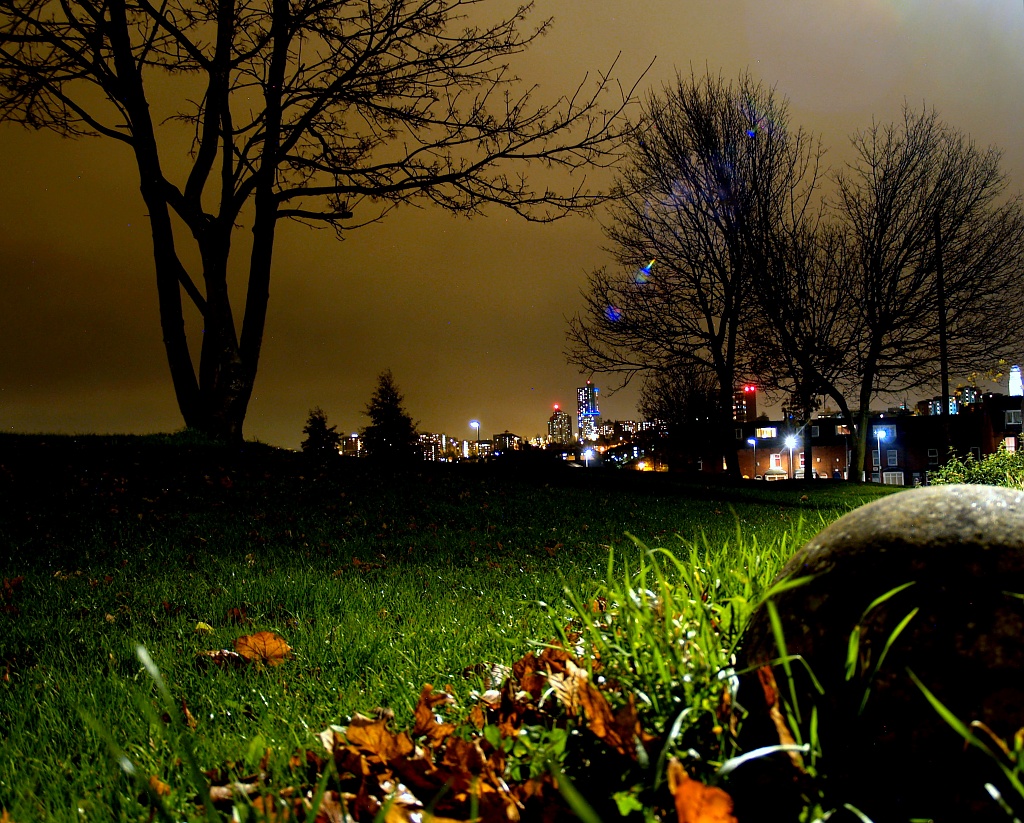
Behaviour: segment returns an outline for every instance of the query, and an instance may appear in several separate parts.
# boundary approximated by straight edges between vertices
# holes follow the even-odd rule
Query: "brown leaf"
[[[412,731],[412,737],[427,737],[432,748],[436,748],[455,731],[455,726],[450,723],[439,723],[434,714],[434,708],[441,704],[453,702],[452,696],[444,692],[434,693],[432,684],[425,684],[421,692],[414,714],[415,721]]]
[[[345,731],[345,739],[353,746],[365,753],[376,757],[385,762],[406,756],[414,750],[413,741],[407,733],[395,734],[388,730],[384,720],[373,720],[357,714],[352,720]]]
[[[338,792],[333,790],[324,792],[314,823],[344,823],[349,818],[342,803]]]
[[[244,625],[250,622],[247,617],[247,613],[245,607],[240,607],[229,608],[226,614],[226,619],[229,624]]]
[[[614,711],[601,691],[589,681],[586,671],[570,660],[565,663],[565,673],[549,675],[549,682],[557,696],[570,714],[583,714],[591,731],[608,745],[620,753],[635,758],[637,742],[648,743],[655,737],[643,730],[631,694],[628,704]]]
[[[183,715],[186,725],[191,729],[195,729],[199,723],[190,711],[184,698],[183,697],[181,703]]]
[[[258,813],[257,819],[266,823],[290,823],[299,819],[297,814],[289,803],[283,799],[272,794],[257,796],[253,801],[252,806]],[[298,805],[302,805],[300,800]]]
[[[169,795],[171,790],[170,786],[162,781],[154,775],[149,778],[149,786],[153,793],[162,797]]]
[[[234,643],[235,651],[240,655],[248,660],[272,666],[277,666],[284,662],[290,655],[291,650],[283,638],[273,632],[263,631],[252,635],[248,635],[237,638]]]
[[[0,601],[9,602],[13,599],[15,593],[24,580],[24,576],[18,576],[13,578],[4,578],[0,591]]]
[[[679,823],[738,823],[733,813],[733,800],[723,789],[706,785],[690,777],[677,759],[673,758],[669,761],[668,776],[669,788],[673,795]]]
[[[767,665],[758,668],[758,678],[761,683],[770,718],[774,725],[781,744],[796,746],[796,741],[787,724],[781,709],[781,696],[771,666]],[[788,749],[787,754],[795,768],[802,772],[806,772],[800,752]]]

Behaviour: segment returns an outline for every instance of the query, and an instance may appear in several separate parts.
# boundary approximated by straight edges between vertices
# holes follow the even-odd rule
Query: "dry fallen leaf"
[[[685,769],[677,759],[673,758],[669,761],[668,776],[669,788],[673,795],[677,813],[678,823],[738,823],[733,813],[733,800],[723,789],[708,786],[697,780],[690,778]]]
[[[198,722],[194,716],[190,711],[184,698],[183,697],[181,702],[183,717],[188,728],[193,729],[197,728]]]
[[[344,736],[349,743],[364,753],[378,758],[383,762],[406,756],[413,752],[414,747],[411,737],[405,732],[398,734],[392,733],[386,728],[387,724],[385,720],[373,720],[357,714],[345,729]]]
[[[248,635],[237,638],[234,643],[235,651],[245,659],[271,666],[277,666],[284,662],[290,655],[291,649],[282,637],[273,632],[263,631],[252,635]]]
[[[155,776],[151,776],[149,779],[149,786],[153,793],[161,797],[169,795],[171,790],[169,785],[165,783]]]
[[[415,723],[411,733],[414,738],[424,736],[428,738],[430,746],[435,748],[456,730],[452,723],[442,723],[437,721],[434,714],[434,708],[439,705],[454,702],[454,698],[445,692],[435,693],[431,684],[425,684],[422,690],[414,713]]]
[[[788,746],[796,746],[796,740],[789,729],[781,710],[781,696],[771,666],[766,665],[758,669],[758,677],[763,689],[765,700],[769,710],[769,715],[774,725],[781,744]],[[802,772],[806,772],[800,751],[789,749],[787,754],[795,768]]]

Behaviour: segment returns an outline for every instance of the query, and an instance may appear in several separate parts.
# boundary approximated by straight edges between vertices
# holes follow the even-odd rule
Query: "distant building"
[[[588,380],[584,387],[579,387],[577,394],[577,405],[578,417],[577,421],[579,442],[594,441],[598,439],[599,408],[598,399],[599,389]]]
[[[742,423],[755,421],[757,416],[756,386],[751,384],[745,384],[742,388],[735,391],[733,395],[733,420]]]
[[[941,396],[930,399],[928,406],[928,414],[935,416],[943,415],[943,404]],[[957,415],[959,411],[959,404],[956,396],[951,394],[949,397],[949,415]]]
[[[961,406],[974,404],[980,402],[982,398],[981,392],[976,386],[961,386],[955,390],[954,394],[956,395]]]
[[[345,456],[362,456],[362,442],[358,433],[353,433],[350,437],[344,438],[341,442],[341,453]]]
[[[548,442],[558,444],[568,444],[572,442],[573,436],[571,416],[567,413],[561,410],[557,403],[554,407],[554,411],[548,421]]]
[[[493,443],[493,452],[500,453],[522,449],[522,438],[506,430],[502,433],[494,435],[492,439]]]
[[[451,460],[458,456],[461,444],[445,434],[427,433],[420,433],[419,438],[419,443],[422,450],[424,459],[428,461],[446,461]]]
[[[1021,366],[1015,365],[1010,368],[1009,387],[1009,396],[1018,397],[1024,395],[1024,382],[1022,379]]]

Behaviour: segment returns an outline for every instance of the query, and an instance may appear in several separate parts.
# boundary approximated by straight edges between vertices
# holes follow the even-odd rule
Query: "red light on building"
[[[752,393],[756,392],[756,386],[750,384],[746,385],[745,384],[743,389],[745,393]]]

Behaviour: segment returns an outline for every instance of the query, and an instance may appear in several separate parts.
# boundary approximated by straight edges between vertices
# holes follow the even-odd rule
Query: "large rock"
[[[776,580],[810,578],[772,597],[780,616],[787,653],[801,655],[821,685],[821,695],[798,660],[791,665],[805,740],[809,739],[811,706],[816,704],[822,771],[828,804],[851,803],[877,823],[918,818],[946,821],[1008,820],[984,786],[993,783],[1020,814],[1024,801],[1006,784],[996,763],[950,727],[909,676],[910,671],[966,725],[978,720],[1011,745],[1024,720],[1024,493],[986,486],[944,486],[902,492],[857,509],[829,526],[791,558]],[[766,608],[762,603],[745,632],[741,658],[751,670],[743,677],[737,700],[752,713],[740,736],[746,749],[780,742],[755,670],[770,663],[784,701],[791,694]],[[746,807],[757,819],[786,818],[785,798],[803,781],[785,756],[774,756],[738,768],[734,776],[739,811]],[[850,636],[859,632],[852,672],[847,670]],[[978,735],[996,749],[991,737],[978,728]],[[900,623],[912,614],[902,633],[893,636]],[[885,595],[908,583],[913,584],[884,599]]]

